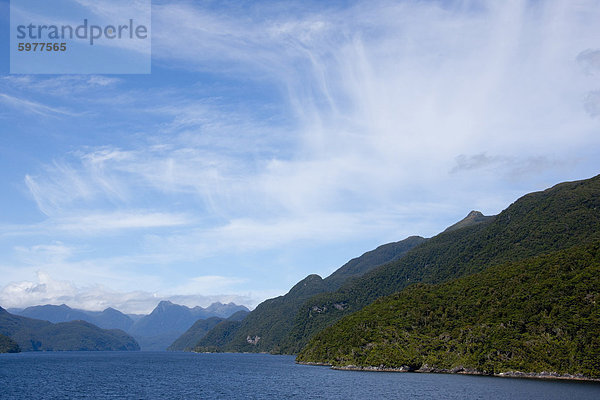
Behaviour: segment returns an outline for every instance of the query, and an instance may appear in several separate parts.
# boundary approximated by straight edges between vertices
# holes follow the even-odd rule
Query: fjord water
[[[297,365],[292,356],[275,356],[263,354],[204,354],[157,352],[90,352],[38,353],[0,354],[0,399],[263,399],[267,398],[280,399],[351,399],[355,398],[390,399],[594,399],[600,398],[600,384],[585,382],[549,381],[436,374],[337,371],[324,367]]]

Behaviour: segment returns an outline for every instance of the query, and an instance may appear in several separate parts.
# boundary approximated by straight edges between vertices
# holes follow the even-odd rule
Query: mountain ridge
[[[100,328],[88,322],[79,320],[75,321],[56,323],[14,315],[0,307],[0,334],[7,336],[19,345],[21,351],[133,351],[141,349],[134,338],[130,336],[122,330],[114,329],[109,330]]]
[[[129,331],[140,343],[142,350],[164,351],[170,346],[199,320],[205,320],[213,317],[226,318],[239,311],[249,311],[247,307],[233,303],[223,304],[218,302],[213,304],[205,309],[199,306],[191,308],[183,305],[179,305],[167,300],[162,300],[151,313],[141,318],[133,324]]]
[[[412,250],[400,260],[380,266],[342,287],[336,292],[318,295],[308,301],[297,315],[293,330],[287,341],[284,352],[297,354],[313,335],[345,316],[359,310],[380,297],[392,294],[418,282],[436,283],[481,271],[492,265],[512,261],[567,248],[573,245],[600,239],[600,174],[590,179],[561,183],[545,190],[526,194],[515,201],[498,215],[477,224],[440,233]]]
[[[504,376],[558,377],[600,379],[600,292],[600,239],[585,245],[576,245],[569,248],[490,267],[484,271],[436,285],[417,284],[390,296],[383,297],[318,333],[298,355],[297,362],[329,364],[340,368],[434,372],[455,372]]]
[[[260,304],[242,321],[224,321],[217,325],[199,341],[195,351],[221,351],[266,352],[279,353],[284,342],[293,326],[293,319],[303,303],[316,294],[329,292],[338,288],[346,282],[356,278],[383,263],[400,258],[409,250],[423,243],[426,239],[416,236],[412,236],[403,240],[382,245],[358,257],[352,259],[324,279],[316,274],[309,275],[292,287],[285,295],[266,300]]]
[[[135,319],[113,308],[109,307],[102,311],[91,311],[71,308],[65,304],[57,305],[49,304],[29,307],[24,309],[11,309],[13,314],[25,317],[57,323],[77,321],[78,320],[85,321],[104,329],[120,329],[132,335],[140,345],[143,350],[164,350],[197,321],[215,317],[225,319],[239,311],[249,311],[247,307],[233,303],[224,304],[220,302],[214,302],[205,308],[198,306],[191,308],[165,300],[159,302],[150,314],[139,316]]]

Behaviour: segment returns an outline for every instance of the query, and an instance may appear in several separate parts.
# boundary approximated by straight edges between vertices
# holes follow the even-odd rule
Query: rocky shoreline
[[[452,369],[445,369],[433,368],[425,365],[418,369],[412,368],[408,366],[395,367],[373,366],[358,366],[354,365],[340,366],[335,366],[327,363],[317,362],[297,362],[298,364],[316,366],[326,366],[336,370],[352,371],[375,372],[398,372],[431,373],[454,374],[489,376],[511,378],[536,379],[566,380],[583,381],[600,382],[600,379],[587,377],[580,374],[573,375],[569,374],[559,374],[555,372],[545,372],[535,373],[531,372],[511,371],[496,373],[487,373],[474,369],[460,366]]]

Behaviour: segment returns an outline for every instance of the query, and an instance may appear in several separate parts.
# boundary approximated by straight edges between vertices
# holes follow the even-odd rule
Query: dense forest
[[[20,348],[17,343],[10,338],[10,337],[0,334],[0,353],[16,353],[20,352]]]
[[[587,180],[563,183],[541,192],[532,193],[522,197],[494,218],[486,219],[479,223],[443,232],[416,247],[399,260],[373,269],[357,279],[349,281],[336,292],[320,294],[308,300],[301,308],[295,319],[294,326],[283,348],[284,353],[298,353],[313,335],[345,316],[361,309],[380,297],[390,295],[416,283],[439,283],[481,271],[491,266],[543,254],[600,239],[600,176]]]
[[[492,267],[480,273],[438,285],[417,284],[391,296],[382,298],[318,334],[298,356],[298,361],[327,363],[338,366],[377,366],[383,368],[395,368],[451,371],[458,369],[472,370],[490,374],[509,371],[550,372],[600,378],[600,240],[590,244]]]

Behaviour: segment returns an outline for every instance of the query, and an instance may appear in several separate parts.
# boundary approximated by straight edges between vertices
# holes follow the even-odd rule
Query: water
[[[66,352],[62,353],[28,353],[0,355],[0,399],[268,399],[484,399],[489,400],[546,399],[600,399],[600,383],[526,380],[472,376],[433,374],[334,371],[326,367],[296,365],[293,357],[258,354],[203,354],[156,352]]]

